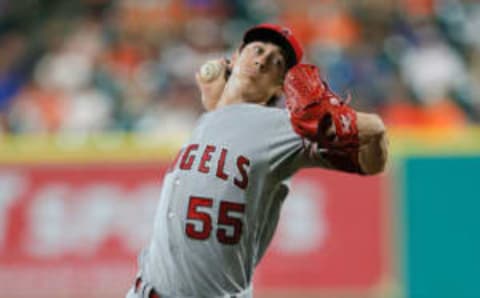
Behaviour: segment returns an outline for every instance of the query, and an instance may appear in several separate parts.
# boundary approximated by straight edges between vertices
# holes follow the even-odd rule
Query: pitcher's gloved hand
[[[358,163],[358,153],[359,143],[356,112],[352,108],[348,106],[348,102],[342,99],[331,91],[327,83],[321,79],[318,67],[314,65],[304,64],[298,64],[289,70],[285,78],[283,87],[286,97],[286,106],[289,111],[291,124],[295,132],[301,136],[313,142],[317,143],[319,148],[326,149],[324,156],[331,156],[333,160],[343,159],[342,157],[356,164]]]

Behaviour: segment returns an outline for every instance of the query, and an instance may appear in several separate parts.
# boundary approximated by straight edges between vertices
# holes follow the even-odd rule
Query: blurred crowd
[[[352,96],[352,106],[365,111],[381,113],[388,125],[403,126],[457,126],[480,122],[480,2],[452,0],[368,0],[361,1],[292,0],[80,0],[72,1],[50,0],[0,0],[0,132],[17,134],[70,133],[83,134],[120,131],[153,133],[189,131],[202,111],[193,75],[207,59],[229,56],[237,47],[246,28],[262,22],[273,22],[290,26],[306,49],[305,61],[319,65],[325,78],[340,96]]]

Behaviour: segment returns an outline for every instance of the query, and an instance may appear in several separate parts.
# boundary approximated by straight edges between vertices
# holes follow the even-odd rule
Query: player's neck
[[[240,95],[223,95],[217,104],[217,108],[234,104],[246,103],[251,102],[244,97]]]
[[[250,92],[246,92],[243,90],[248,90],[247,86],[240,86],[240,84],[230,80],[226,85],[221,97],[219,101],[216,106],[218,108],[229,105],[243,103],[253,103],[262,105],[266,104],[267,100],[263,100],[263,98],[254,96],[257,95]]]

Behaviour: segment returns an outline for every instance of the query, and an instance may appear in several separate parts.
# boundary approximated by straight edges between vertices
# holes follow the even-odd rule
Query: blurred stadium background
[[[123,297],[136,272],[135,256],[149,238],[153,214],[163,175],[176,151],[202,112],[193,74],[205,60],[230,55],[248,26],[267,21],[289,25],[306,47],[306,61],[317,64],[338,94],[352,94],[354,108],[381,114],[389,128],[392,156],[388,172],[377,177],[364,178],[318,170],[302,171],[293,181],[294,187],[284,209],[279,229],[268,254],[255,275],[257,297],[480,298],[480,259],[478,170],[480,159],[480,2],[473,0],[363,0],[356,1],[258,0],[81,0],[0,0],[0,298],[32,297]]]

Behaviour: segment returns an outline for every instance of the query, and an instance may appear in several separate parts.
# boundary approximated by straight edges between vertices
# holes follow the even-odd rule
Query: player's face
[[[234,61],[232,75],[243,84],[245,89],[252,94],[253,101],[257,103],[264,103],[269,100],[271,96],[279,92],[281,88],[286,70],[286,62],[281,48],[275,44],[263,42],[250,42],[238,54]]]

